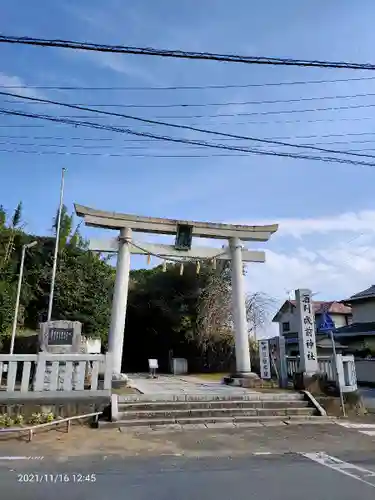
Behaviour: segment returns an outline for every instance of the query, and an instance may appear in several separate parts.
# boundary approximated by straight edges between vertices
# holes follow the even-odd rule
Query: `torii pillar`
[[[182,221],[138,216],[100,211],[75,204],[76,215],[83,217],[86,225],[96,227],[119,230],[120,234],[118,238],[107,241],[91,240],[89,248],[94,251],[114,253],[118,253],[115,286],[112,306],[111,323],[109,334],[109,350],[113,355],[113,370],[114,378],[121,378],[121,370],[125,322],[130,270],[130,254],[155,254],[164,258],[209,259],[232,260],[232,301],[235,336],[236,371],[239,376],[251,375],[251,366],[246,311],[243,269],[243,262],[265,262],[265,252],[244,250],[240,241],[267,241],[278,228],[277,224],[266,226],[251,226],[235,225],[190,221]],[[177,233],[179,227],[190,228],[191,235],[199,237],[228,240],[229,246],[221,252],[216,248],[195,247],[181,250],[172,245],[162,245],[143,243],[137,243],[132,240],[133,232],[137,232],[172,235]]]

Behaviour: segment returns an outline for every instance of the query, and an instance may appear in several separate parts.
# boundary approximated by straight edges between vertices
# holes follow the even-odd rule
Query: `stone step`
[[[195,410],[200,409],[204,410],[217,409],[242,409],[265,408],[271,409],[283,407],[294,408],[302,408],[310,406],[308,401],[281,401],[268,400],[256,401],[238,401],[234,400],[232,401],[221,401],[199,402],[158,402],[146,403],[142,402],[134,403],[119,403],[118,406],[119,411],[161,411],[184,410]]]
[[[234,408],[197,409],[189,410],[182,409],[180,410],[171,410],[167,411],[163,410],[129,411],[120,411],[118,418],[120,420],[140,420],[144,419],[148,420],[153,419],[157,420],[162,419],[167,419],[171,418],[175,420],[194,418],[202,418],[231,417],[236,418],[246,416],[256,416],[260,417],[277,416],[281,417],[290,416],[299,416],[302,418],[305,416],[311,416],[316,414],[315,408],[306,407],[304,408],[287,408],[280,407],[275,409],[255,408],[250,409]]]
[[[230,424],[242,426],[246,424],[251,425],[257,425],[278,422],[291,425],[306,425],[318,423],[325,424],[335,422],[327,417],[315,416],[307,416],[303,418],[300,416],[286,416],[282,417],[278,416],[266,416],[262,417],[256,416],[241,416],[237,417],[225,416],[227,417],[189,418],[169,418],[151,419],[129,420],[120,420],[113,422],[99,421],[99,428],[112,428],[125,427],[137,429],[142,427],[155,428],[159,428],[178,425],[179,426],[185,426],[193,428],[199,427],[203,428],[207,425],[217,424],[219,428],[221,425]]]
[[[118,404],[127,403],[145,403],[168,402],[204,402],[227,401],[304,401],[304,395],[297,392],[277,392],[263,393],[257,392],[235,393],[230,393],[210,391],[203,391],[199,393],[180,394],[160,393],[156,393],[152,395],[147,394],[127,395],[119,395],[118,400]]]

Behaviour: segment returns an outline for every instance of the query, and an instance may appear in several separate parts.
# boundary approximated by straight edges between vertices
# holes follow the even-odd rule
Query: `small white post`
[[[114,376],[119,376],[121,372],[124,333],[128,293],[129,280],[132,231],[130,228],[123,228],[120,232],[116,271],[116,275],[112,308],[110,329],[109,333],[108,352],[112,354],[113,372]]]
[[[244,374],[251,373],[251,367],[247,324],[243,272],[242,249],[241,241],[237,238],[231,238],[229,241],[231,254],[232,266],[232,298],[233,318],[235,333],[236,370],[238,374]]]
[[[336,378],[339,391],[340,399],[340,403],[342,410],[343,416],[346,417],[346,413],[344,399],[343,394],[338,367],[337,359],[337,355],[335,342],[333,332],[331,329],[329,332],[329,334],[331,342],[333,355],[332,359],[335,378]]]

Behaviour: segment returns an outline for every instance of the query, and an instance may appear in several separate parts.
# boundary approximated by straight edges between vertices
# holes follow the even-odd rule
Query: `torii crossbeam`
[[[75,209],[78,216],[83,217],[86,225],[95,227],[119,230],[120,234],[118,238],[104,241],[96,240],[91,240],[89,248],[94,251],[117,253],[116,277],[112,309],[109,337],[109,350],[113,355],[113,369],[115,378],[121,377],[122,354],[130,269],[130,254],[153,254],[164,258],[232,260],[232,299],[235,336],[236,368],[237,374],[245,376],[251,373],[248,333],[246,315],[243,273],[243,262],[265,262],[265,254],[261,251],[253,251],[242,248],[241,241],[256,241],[266,242],[278,228],[278,224],[262,226],[250,226],[145,217],[134,215],[106,212],[75,204]],[[181,249],[175,245],[150,244],[141,242],[137,243],[132,240],[132,232],[138,232],[160,234],[178,234],[180,228],[187,228],[190,235],[190,243],[192,237],[228,240],[229,245],[221,251],[217,248],[197,247],[190,247]]]

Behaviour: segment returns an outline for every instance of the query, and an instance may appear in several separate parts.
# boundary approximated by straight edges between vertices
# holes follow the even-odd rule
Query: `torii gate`
[[[121,366],[130,270],[130,254],[156,254],[163,258],[220,259],[232,261],[232,301],[235,336],[236,370],[238,375],[245,376],[251,372],[248,332],[246,314],[243,269],[243,262],[265,263],[265,253],[261,251],[251,251],[243,248],[240,241],[253,241],[266,242],[278,228],[278,224],[263,226],[250,226],[156,218],[102,211],[75,204],[76,215],[83,218],[87,226],[111,229],[120,231],[118,238],[104,241],[91,240],[89,247],[93,251],[118,253],[116,274],[109,335],[109,350],[113,355],[113,378],[121,378]],[[137,232],[170,235],[176,235],[176,245],[148,244],[144,243],[136,244],[132,239],[132,232]],[[192,237],[227,240],[229,244],[219,255],[217,248],[198,247],[191,248]]]

